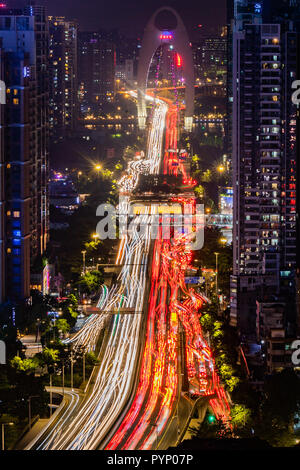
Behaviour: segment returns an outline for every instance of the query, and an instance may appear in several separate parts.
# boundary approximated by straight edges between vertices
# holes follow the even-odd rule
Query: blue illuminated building
[[[47,187],[48,177],[48,77],[47,73],[48,47],[48,28],[45,7],[30,5],[23,10],[0,10],[1,76],[6,84],[6,104],[1,106],[1,136],[4,143],[1,147],[1,219],[0,223],[2,234],[0,265],[1,284],[0,289],[0,303],[8,300],[15,301],[26,299],[30,296],[31,269],[36,259],[45,251],[48,238],[48,191]]]

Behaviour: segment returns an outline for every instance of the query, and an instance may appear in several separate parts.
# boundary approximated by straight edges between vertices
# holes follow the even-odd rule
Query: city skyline
[[[151,463],[163,462],[177,465],[186,452],[195,466],[205,452],[211,461],[219,449],[226,449],[231,461],[237,451],[266,449],[275,456],[279,448],[300,448],[300,265],[296,255],[299,250],[299,169],[300,109],[297,86],[300,82],[300,0],[227,0],[225,17],[225,2],[155,2],[147,5],[134,1],[105,3],[88,0],[83,6],[80,2],[13,1],[0,4],[0,333],[0,441],[2,450],[26,450],[36,456],[59,450],[110,451],[97,453],[101,462],[143,465],[142,457],[123,457],[123,450],[152,452]]]
[[[62,3],[58,0],[42,0],[38,3],[47,7],[49,15],[58,16],[66,16],[68,20],[78,19],[81,31],[90,31],[102,29],[118,29],[131,36],[136,35],[141,35],[148,19],[154,11],[163,6],[170,6],[176,9],[182,17],[188,29],[192,32],[193,28],[200,24],[216,27],[226,25],[226,0],[213,0],[211,3],[206,0],[200,0],[197,2],[190,0],[184,4],[178,0],[171,1],[155,0],[152,2],[141,2],[137,0],[124,1],[118,0],[96,4],[94,0],[88,0],[83,4],[81,0],[66,0]],[[6,5],[13,8],[20,7],[24,4],[23,0],[7,0]],[[130,12],[135,11],[134,18]]]

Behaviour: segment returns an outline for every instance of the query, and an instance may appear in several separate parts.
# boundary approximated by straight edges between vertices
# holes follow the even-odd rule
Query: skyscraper
[[[215,34],[207,34],[202,36],[201,39],[193,44],[193,50],[196,80],[205,81],[207,77],[214,80],[217,78],[221,79],[221,78],[226,76],[227,50],[227,45],[226,28],[223,28],[221,33],[219,35]]]
[[[7,88],[7,97],[6,104],[2,106],[2,139],[3,144],[2,189],[3,209],[2,213],[3,241],[1,271],[4,275],[1,302],[7,299],[17,300],[29,297],[30,291],[30,269],[34,262],[45,250],[48,236],[48,199],[47,195],[48,163],[48,74],[47,60],[48,54],[48,23],[44,7],[31,5],[23,11],[0,10],[0,37],[2,42],[3,75]]]
[[[3,113],[4,101],[6,100],[6,96],[4,100],[0,100],[0,303],[4,297],[5,281],[4,261],[5,259],[4,240],[5,236],[4,225],[4,154],[3,149],[4,145],[3,134]],[[2,41],[0,38],[0,79],[3,80],[3,58],[2,45]],[[4,82],[2,82],[4,87]],[[6,91],[4,90],[4,91],[6,95]]]
[[[36,5],[34,0],[29,0],[29,5],[25,8],[24,13],[34,17],[35,62],[36,72],[36,87],[37,121],[36,144],[36,163],[35,168],[36,174],[33,174],[33,183],[32,185],[33,199],[36,198],[36,214],[33,219],[33,230],[35,233],[34,226],[34,219],[36,216],[37,225],[36,236],[32,237],[35,241],[31,243],[31,259],[44,253],[49,237],[49,212],[48,189],[49,161],[49,68],[48,64],[49,60],[49,30],[47,12],[45,7]]]
[[[237,324],[242,335],[253,340],[272,339],[273,331],[280,329],[284,337],[295,335],[296,327],[295,288],[296,254],[296,151],[297,106],[291,101],[292,83],[296,78],[299,52],[299,31],[297,23],[290,15],[288,22],[276,15],[271,7],[251,0],[235,0],[234,5],[234,16],[231,26],[229,43],[231,50],[229,89],[228,99],[232,109],[230,119],[234,196],[233,273],[231,285],[231,319],[233,324]],[[264,305],[271,303],[274,308],[265,313]],[[276,309],[276,301],[281,308]]]
[[[73,21],[68,21],[63,17],[49,17],[50,59],[49,65],[50,105],[50,116],[49,121],[51,134],[58,138],[63,138],[68,132],[72,132],[75,128],[77,113],[77,94],[78,90],[77,81],[77,23]]]
[[[78,62],[79,70],[78,74],[79,82],[79,92],[81,105],[84,107],[91,107],[93,111],[98,111],[102,105],[112,100],[115,92],[115,78],[116,56],[115,46],[110,38],[106,38],[103,33],[95,32],[79,32],[79,39]]]

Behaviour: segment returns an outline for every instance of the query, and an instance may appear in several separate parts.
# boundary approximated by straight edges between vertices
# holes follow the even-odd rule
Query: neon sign
[[[254,11],[255,13],[259,13],[259,15],[262,11],[262,7],[261,3],[256,3],[254,6]]]
[[[181,57],[177,52],[176,57],[176,63],[178,68],[182,67],[182,59]]]
[[[169,32],[164,32],[160,35],[160,39],[163,40],[169,40],[173,39],[173,35]]]

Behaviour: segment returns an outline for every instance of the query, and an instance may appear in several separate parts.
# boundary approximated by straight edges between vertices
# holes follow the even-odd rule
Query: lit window
[[[13,217],[18,218],[20,217],[20,212],[18,211],[14,211],[13,213]]]
[[[19,105],[19,99],[18,98],[14,98],[13,100],[13,104],[15,105]]]

